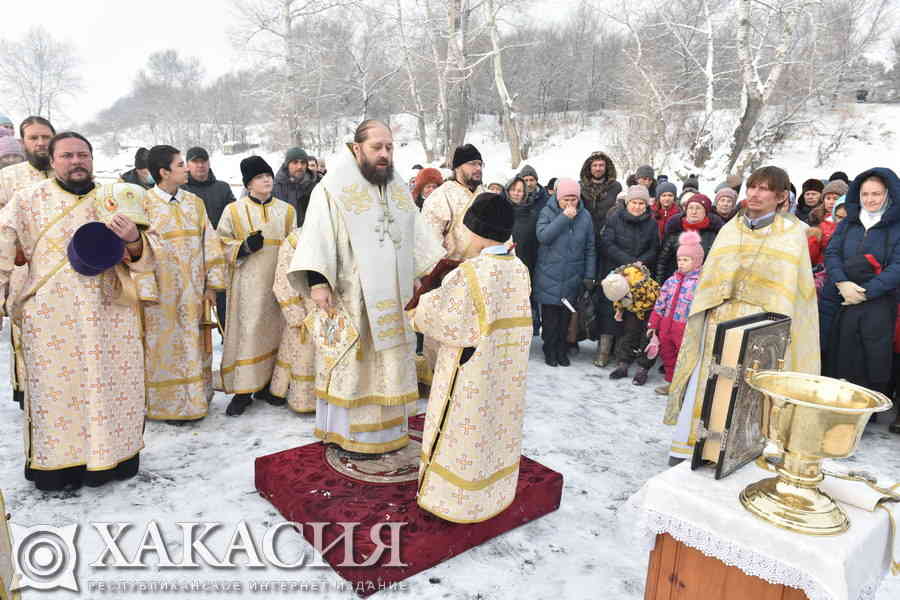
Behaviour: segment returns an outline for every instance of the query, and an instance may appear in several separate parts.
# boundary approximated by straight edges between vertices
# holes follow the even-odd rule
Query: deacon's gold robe
[[[208,220],[202,198],[180,189],[174,202],[169,194],[155,187],[146,192],[144,206],[150,227],[147,233],[156,258],[156,273],[136,275],[145,321],[145,354],[147,397],[147,418],[162,420],[194,420],[206,416],[213,394],[211,378],[211,352],[207,352],[202,329],[204,294],[206,290],[225,290],[227,268],[220,239]]]
[[[144,364],[138,303],[122,299],[122,287],[116,269],[149,272],[154,268],[152,249],[144,235],[144,249],[140,260],[90,278],[78,273],[69,264],[66,249],[73,234],[82,224],[99,220],[95,199],[98,188],[81,197],[67,192],[53,179],[19,191],[0,213],[0,293],[6,297],[18,243],[30,265],[27,282],[18,302],[22,320],[23,352],[28,393],[26,399],[26,434],[27,466],[37,470],[55,470],[84,464],[88,470],[109,470],[141,451],[145,407]]]
[[[422,215],[436,237],[442,240],[449,259],[462,260],[471,238],[471,232],[463,223],[464,216],[477,195],[486,191],[480,184],[473,192],[453,179],[445,182],[432,192],[424,201],[422,208]],[[426,336],[423,345],[423,353],[424,361],[419,361],[417,368],[418,381],[425,385],[431,385],[438,348],[438,344]]]
[[[295,228],[296,220],[294,208],[287,203],[273,197],[263,204],[245,196],[226,207],[218,226],[217,232],[226,248],[226,257],[231,267],[225,333],[221,371],[225,392],[236,394],[246,394],[262,390],[271,380],[284,328],[284,319],[272,289],[280,244]],[[238,258],[239,247],[251,233],[258,230],[263,233],[264,247],[250,255]]]
[[[518,480],[529,346],[532,336],[529,275],[526,267],[513,255],[484,254],[468,260],[446,277],[441,287],[422,296],[414,317],[416,328],[440,344],[426,417],[419,474],[418,505],[445,520],[461,523],[479,522],[497,515],[514,501]],[[467,348],[475,352],[462,364]]]
[[[418,393],[414,353],[415,337],[402,309],[412,296],[414,279],[428,273],[443,255],[439,240],[432,235],[413,202],[407,186],[395,178],[379,188],[364,179],[354,158],[349,152],[331,164],[331,169],[314,189],[289,274],[291,285],[304,297],[309,297],[308,272],[315,272],[325,277],[332,291],[336,311],[333,319],[317,308],[305,320],[315,347],[317,409],[315,435],[324,441],[336,443],[346,450],[365,453],[382,453],[400,449],[409,443],[407,417],[414,414]]]
[[[293,410],[301,413],[314,412],[316,407],[314,349],[304,323],[308,314],[315,306],[311,300],[303,298],[294,290],[289,281],[287,275],[301,229],[295,229],[282,243],[279,251],[273,290],[284,317],[286,325],[282,339],[270,387],[271,394],[281,397],[287,397],[288,406]]]
[[[10,282],[10,289],[6,303],[7,314],[11,315],[12,351],[10,357],[11,368],[10,372],[13,389],[17,391],[24,391],[24,363],[22,358],[21,339],[21,325],[15,309],[15,305],[28,277],[28,265],[15,267]],[[52,169],[44,171],[37,169],[27,161],[20,163],[0,169],[0,208],[4,207],[16,192],[27,187],[53,177],[54,173]]]
[[[820,364],[817,301],[804,227],[796,219],[778,214],[771,225],[753,231],[747,227],[741,215],[736,216],[720,230],[705,261],[692,304],[670,391],[664,422],[671,425],[678,425],[669,454],[686,459],[692,455],[711,363],[716,327],[721,322],[761,312],[775,312],[791,317],[791,342],[785,356],[785,370],[819,374]]]

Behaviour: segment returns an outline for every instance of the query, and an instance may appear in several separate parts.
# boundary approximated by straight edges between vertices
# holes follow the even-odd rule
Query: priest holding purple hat
[[[5,300],[19,245],[29,266],[27,283],[13,310],[21,318],[26,379],[25,475],[41,490],[70,489],[133,477],[138,470],[144,420],[144,371],[139,310],[129,271],[152,271],[153,254],[144,235],[132,220],[122,214],[114,214],[105,225],[100,224],[98,196],[103,187],[93,181],[92,145],[79,133],[66,132],[55,135],[48,146],[54,177],[16,192],[0,215],[0,300]]]

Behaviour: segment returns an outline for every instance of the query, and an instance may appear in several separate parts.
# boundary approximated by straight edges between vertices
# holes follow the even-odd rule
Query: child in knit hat
[[[639,263],[630,263],[614,269],[601,283],[604,294],[613,304],[616,320],[623,323],[624,332],[617,344],[617,355],[620,359],[616,367],[610,374],[611,380],[627,377],[630,364],[636,360],[638,368],[632,382],[636,385],[643,385],[646,381],[649,369],[653,366],[654,360],[645,354],[646,340],[644,336],[648,317],[657,300],[660,289],[658,283],[653,280],[647,267]]]
[[[23,162],[25,158],[24,150],[21,141],[11,135],[6,134],[5,130],[0,129],[0,168]]]
[[[648,337],[658,336],[659,352],[663,365],[666,384],[655,389],[657,394],[666,395],[673,375],[684,332],[704,258],[700,235],[694,231],[686,231],[680,235],[677,253],[677,271],[664,282],[650,317],[647,332]]]

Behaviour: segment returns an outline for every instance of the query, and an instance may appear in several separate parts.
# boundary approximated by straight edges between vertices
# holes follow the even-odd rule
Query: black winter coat
[[[599,248],[601,233],[606,223],[609,211],[615,204],[617,196],[622,190],[622,186],[616,179],[616,168],[611,158],[603,152],[594,152],[583,163],[580,174],[581,196],[581,205],[587,209],[591,215],[595,231],[595,237]],[[606,176],[601,182],[595,182],[591,179],[590,172],[591,163],[596,160],[603,160],[606,164]],[[613,269],[604,267],[606,271]]]
[[[677,254],[680,234],[684,232],[683,223],[684,215],[674,215],[667,223],[664,232],[664,239],[654,273],[656,281],[662,285],[677,269]],[[704,256],[708,255],[714,240],[723,224],[718,215],[712,214],[709,218],[709,227],[699,232],[701,239],[701,245],[704,251]]]
[[[521,204],[510,203],[513,207],[515,218],[513,230],[513,240],[516,245],[515,253],[528,268],[530,277],[533,281],[538,252],[537,223],[541,208],[537,206],[535,202],[530,201],[529,197]]]
[[[298,226],[302,226],[312,190],[320,179],[312,174],[309,170],[305,171],[303,179],[296,182],[291,180],[286,163],[281,166],[276,175],[273,190],[273,196],[288,203],[295,208]]]
[[[183,189],[197,195],[203,200],[208,218],[214,229],[217,227],[226,206],[230,203],[236,201],[230,185],[223,181],[217,180],[211,168],[206,181],[200,182],[194,179],[189,174],[188,183],[184,185]]]
[[[132,169],[125,172],[120,175],[121,180],[126,183],[138,185],[145,189],[151,189],[156,184],[153,182],[145,182],[141,180],[136,171],[136,169]]]
[[[617,210],[609,216],[600,243],[603,256],[605,272],[598,274],[598,279],[604,278],[609,272],[620,266],[639,261],[650,268],[656,264],[659,250],[659,236],[658,227],[650,210],[646,210],[641,216],[636,217],[626,210]]]
[[[837,328],[832,332],[837,319],[858,317],[861,325],[869,319],[876,321],[881,333],[878,337],[883,343],[893,339],[893,323],[885,323],[885,306],[895,307],[900,283],[900,191],[900,180],[894,172],[885,168],[875,168],[862,173],[850,184],[845,203],[847,216],[837,227],[825,251],[825,262],[827,277],[819,304],[821,347],[826,353],[835,348],[840,348],[841,356],[829,356],[825,363],[833,365],[849,359],[851,354],[864,356],[866,364],[876,362],[890,366],[891,343],[878,344],[874,338],[867,344],[866,331],[871,328],[857,329],[855,340],[831,340],[831,335],[839,335]],[[842,299],[834,283],[854,280],[846,267],[850,260],[865,254],[872,254],[882,267],[881,273],[860,284],[865,290],[866,302],[849,307],[841,307]],[[859,217],[861,209],[859,195],[861,183],[872,174],[880,175],[887,183],[890,204],[879,222],[866,231]],[[888,297],[883,306],[874,301]],[[857,313],[869,311],[865,318]],[[846,333],[846,325],[837,325]],[[874,374],[870,373],[866,377],[878,379]],[[835,376],[826,369],[825,375]]]

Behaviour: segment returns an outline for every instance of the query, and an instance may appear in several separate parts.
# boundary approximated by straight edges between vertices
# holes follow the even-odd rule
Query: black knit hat
[[[209,155],[206,149],[196,146],[187,150],[186,154],[185,159],[188,162],[192,160],[198,160],[209,161]]]
[[[482,237],[500,242],[505,242],[511,237],[515,219],[514,209],[510,203],[499,194],[486,192],[478,195],[465,214],[463,224],[475,234]]]
[[[149,167],[148,159],[149,155],[149,151],[146,147],[141,147],[136,151],[134,159],[134,169],[148,169]]]
[[[467,162],[475,160],[482,160],[482,156],[476,147],[471,144],[464,144],[464,145],[457,147],[454,152],[452,164],[452,168],[454,169]]]
[[[843,181],[849,185],[850,181],[848,176],[845,172],[840,171],[833,172],[829,178],[829,181],[839,180]]]
[[[267,173],[274,178],[274,173],[272,169],[266,161],[262,157],[254,155],[246,158],[241,161],[240,166],[244,186],[247,187],[252,179],[258,175]]]

